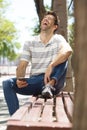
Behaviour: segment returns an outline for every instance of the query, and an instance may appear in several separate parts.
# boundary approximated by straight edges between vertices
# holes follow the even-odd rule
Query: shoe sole
[[[44,98],[52,98],[52,96],[47,92],[46,92],[42,94]]]

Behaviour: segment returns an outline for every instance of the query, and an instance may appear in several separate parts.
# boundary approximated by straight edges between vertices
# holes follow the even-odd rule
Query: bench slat
[[[62,100],[62,96],[60,96],[56,98],[56,111],[57,121],[60,122],[64,122],[69,123],[70,122],[69,119],[68,119],[64,109],[63,101]]]
[[[22,107],[15,112],[17,113],[14,113],[12,117],[9,118],[9,120],[21,120],[25,114],[28,110],[28,107]]]
[[[53,122],[52,123],[46,122],[27,122],[19,121],[21,122],[10,121],[8,124],[7,130],[71,130],[72,126],[72,124],[71,123],[67,123]]]
[[[38,106],[33,106],[29,113],[27,115],[26,121],[38,121],[40,119],[41,109],[42,111],[42,106],[40,105],[36,105]]]
[[[39,121],[40,119],[40,117],[42,110],[44,102],[44,99],[39,99],[33,104],[32,109],[31,108],[28,114],[27,113],[26,121]]]
[[[21,108],[17,110],[9,119],[10,120],[23,120],[21,119],[25,117],[23,116],[27,115],[25,114],[28,113],[29,109],[33,106],[32,105],[36,99],[36,97],[29,97],[29,101],[27,103],[20,107]]]
[[[53,120],[53,99],[48,99],[45,104],[43,110],[42,117],[41,121],[46,122],[52,122]]]

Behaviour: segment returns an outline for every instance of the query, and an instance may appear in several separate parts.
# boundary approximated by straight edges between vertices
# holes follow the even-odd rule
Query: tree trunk
[[[39,17],[39,21],[40,23],[46,11],[43,3],[43,0],[34,0],[36,8],[37,13]]]
[[[58,14],[60,21],[60,25],[58,29],[57,33],[62,34],[65,38],[67,41],[67,17],[66,4],[66,0],[53,0],[53,10]]]
[[[58,14],[60,21],[60,26],[57,33],[58,33],[64,36],[67,41],[67,13],[66,0],[53,0],[52,2],[53,6],[52,6],[54,11]],[[66,88],[63,90],[69,91],[73,91],[73,87],[72,74],[71,59],[72,58],[69,58],[69,62],[67,74],[66,79]]]
[[[87,130],[87,0],[74,0],[75,14],[75,33],[76,31],[75,38],[75,73],[76,89],[75,98],[74,115],[73,126],[73,130]]]

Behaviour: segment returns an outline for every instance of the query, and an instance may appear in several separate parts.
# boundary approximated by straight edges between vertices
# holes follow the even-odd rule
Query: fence
[[[0,76],[5,75],[15,75],[16,74],[16,70],[17,66],[0,66]],[[30,73],[30,66],[29,64],[26,71],[26,75],[29,75]]]

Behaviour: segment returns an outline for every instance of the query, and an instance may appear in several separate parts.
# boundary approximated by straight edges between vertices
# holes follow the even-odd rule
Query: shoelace
[[[51,87],[49,88],[53,90],[54,92],[56,89],[50,85],[47,87]]]
[[[47,87],[54,91],[56,90],[54,87],[48,84],[42,88],[45,89]]]

